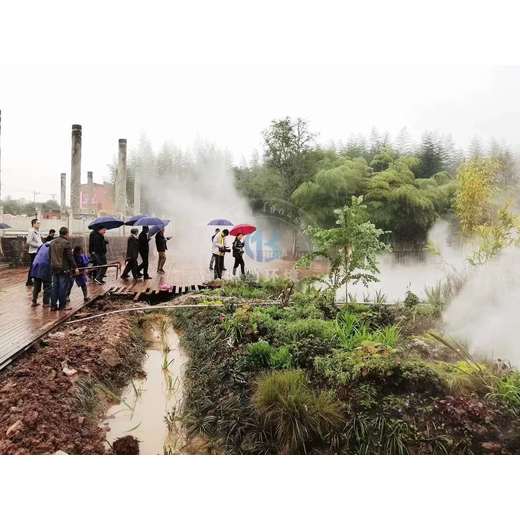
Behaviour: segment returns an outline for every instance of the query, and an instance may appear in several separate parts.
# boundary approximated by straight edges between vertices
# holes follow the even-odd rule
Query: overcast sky
[[[188,147],[196,138],[206,139],[228,149],[237,163],[261,147],[261,132],[273,118],[290,116],[306,118],[321,143],[348,138],[351,133],[369,133],[372,127],[395,134],[404,126],[417,138],[427,129],[452,134],[456,143],[465,147],[475,135],[486,141],[494,137],[518,149],[520,145],[519,123],[520,119],[520,68],[440,66],[286,66],[68,66],[3,66],[0,84],[0,108],[2,112],[1,159],[3,194],[33,199],[33,191],[39,192],[37,199],[44,200],[59,192],[59,173],[70,171],[70,141],[71,125],[77,123],[83,126],[82,178],[85,182],[87,170],[92,170],[97,181],[108,177],[107,165],[116,155],[118,138],[127,137],[130,149],[144,132],[157,149],[165,140]]]

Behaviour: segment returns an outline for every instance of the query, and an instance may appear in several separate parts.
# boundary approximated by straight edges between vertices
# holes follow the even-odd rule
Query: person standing
[[[42,244],[42,238],[39,230],[40,226],[40,222],[37,218],[31,219],[31,229],[28,234],[27,239],[28,252],[30,259],[30,264],[27,277],[26,286],[32,286],[33,284],[31,274],[32,266],[38,250]]]
[[[216,259],[216,255],[215,255],[212,250],[212,253],[210,261],[209,270],[213,270],[215,261]],[[220,228],[216,228],[214,233],[211,238],[212,248],[213,250],[213,242],[216,235],[220,232]]]
[[[244,250],[243,234],[239,234],[235,239],[232,246],[232,253],[235,260],[233,268],[233,275],[236,275],[236,271],[239,266],[241,270],[241,275],[244,276],[245,274],[245,268],[243,256]]]
[[[50,258],[52,277],[51,300],[51,310],[54,311],[66,309],[66,304],[67,294],[70,287],[70,279],[71,275],[77,276],[79,272],[73,256],[72,249],[69,239],[69,232],[67,227],[61,227],[59,230],[59,237],[53,240],[50,244]]]
[[[43,306],[48,307],[50,303],[51,291],[51,276],[50,253],[50,243],[44,243],[39,249],[33,262],[31,275],[33,280],[32,307],[36,307],[39,304],[37,300],[40,292],[43,286]]]
[[[136,228],[132,228],[127,243],[126,261],[126,265],[124,270],[121,276],[122,279],[127,279],[130,271],[131,271],[133,276],[136,280],[143,276],[139,274],[138,263],[139,250],[138,229]]]
[[[164,269],[163,269],[166,262],[167,239],[164,235],[164,229],[160,229],[157,233],[155,238],[156,246],[158,254],[158,263],[157,272],[163,274],[165,273]]]
[[[106,255],[107,251],[107,244],[108,242],[105,238],[106,228],[101,227],[101,228],[92,230],[89,237],[89,252],[94,266],[100,266],[108,264]],[[93,281],[98,284],[101,285],[105,283],[103,279],[106,272],[107,267],[100,267],[94,271]]]
[[[42,241],[45,243],[52,241],[55,237],[55,229],[50,229],[48,234],[47,237]]]
[[[149,258],[149,235],[148,237],[149,230],[149,226],[143,226],[141,232],[138,237],[139,247],[139,253],[141,257],[142,261],[138,268],[139,273],[143,272],[144,278],[145,280],[153,278],[148,274]]]
[[[67,302],[70,301],[70,294],[75,280],[76,282],[77,286],[81,288],[83,295],[84,301],[85,303],[89,301],[87,285],[87,277],[84,271],[88,266],[89,262],[89,257],[85,255],[82,246],[75,246],[73,250],[73,254],[74,260],[78,269],[79,273],[73,277],[70,278],[70,282],[69,289],[67,295]]]
[[[226,246],[226,237],[228,236],[229,232],[226,228],[215,235],[213,242],[213,253],[215,254],[214,279],[221,279],[223,274],[224,266],[224,259],[225,253],[231,251]]]

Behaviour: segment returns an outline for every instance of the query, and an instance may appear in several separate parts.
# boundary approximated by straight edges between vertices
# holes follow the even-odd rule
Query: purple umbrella
[[[164,227],[171,221],[167,220],[163,220],[159,218],[155,217],[149,217],[145,216],[136,221],[134,225],[137,226],[157,226]]]
[[[146,216],[148,215],[141,214],[140,215],[136,215],[127,219],[127,220],[125,223],[125,225],[131,226],[135,225],[136,222],[142,218],[148,217]]]
[[[154,236],[159,230],[164,229],[164,228],[169,222],[169,220],[162,220],[163,224],[161,225],[154,225],[150,227],[148,235],[150,237]]]
[[[108,229],[113,229],[118,228],[124,225],[124,222],[112,216],[101,216],[92,221],[88,226],[89,229],[99,229],[103,228]]]
[[[208,225],[215,226],[219,225],[222,226],[233,226],[233,223],[230,221],[226,219],[221,218],[219,219],[214,219],[209,222]]]

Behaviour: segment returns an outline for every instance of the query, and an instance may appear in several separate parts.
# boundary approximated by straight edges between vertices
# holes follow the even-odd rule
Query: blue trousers
[[[70,275],[67,273],[58,273],[54,272],[52,275],[51,302],[51,307],[61,309],[65,308],[67,295],[70,285]]]

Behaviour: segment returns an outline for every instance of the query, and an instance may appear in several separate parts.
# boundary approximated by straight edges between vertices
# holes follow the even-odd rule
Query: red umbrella
[[[240,234],[247,235],[252,233],[256,231],[256,227],[252,225],[246,224],[240,224],[235,226],[230,230],[229,234],[233,236],[237,236]]]

